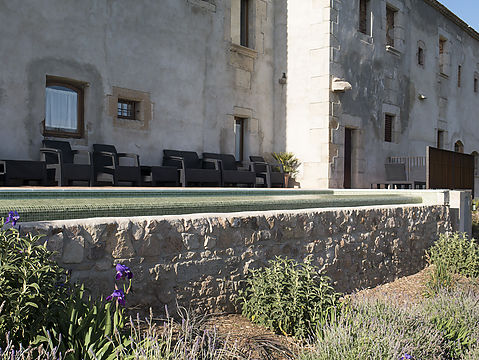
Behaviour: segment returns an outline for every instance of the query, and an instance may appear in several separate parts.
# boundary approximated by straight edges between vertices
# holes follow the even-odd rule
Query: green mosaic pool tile
[[[346,207],[375,205],[416,204],[422,202],[422,198],[411,196],[359,195],[355,196],[339,195],[294,195],[283,196],[256,196],[252,197],[232,196],[217,197],[205,196],[156,197],[100,198],[95,199],[77,198],[42,199],[0,199],[0,214],[7,214],[9,210],[16,209],[20,214],[23,221],[76,219],[96,217],[122,217],[203,213],[280,210],[333,207]]]
[[[186,189],[182,188],[174,189],[156,189],[152,190],[146,189],[136,189],[126,190],[110,188],[106,189],[77,189],[48,188],[46,189],[0,189],[0,199],[4,199],[13,198],[17,199],[22,198],[55,198],[59,197],[66,198],[92,198],[103,197],[107,198],[112,197],[145,197],[158,196],[167,197],[171,196],[178,197],[195,195],[193,196],[234,196],[239,193],[243,196],[280,195],[295,195],[300,194],[304,195],[325,194],[333,194],[333,190],[313,190],[291,189],[256,189],[246,188],[224,189],[226,188],[204,190],[199,188],[190,188]]]

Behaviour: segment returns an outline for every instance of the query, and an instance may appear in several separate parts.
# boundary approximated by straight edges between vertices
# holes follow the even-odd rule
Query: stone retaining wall
[[[301,260],[309,258],[332,278],[338,291],[349,291],[359,288],[374,286],[419,271],[424,265],[424,250],[432,244],[440,233],[453,230],[449,206],[388,206],[377,208],[329,209],[255,213],[148,217],[144,218],[103,218],[22,224],[22,231],[32,231],[46,234],[49,248],[58,252],[57,259],[66,267],[72,270],[72,279],[84,281],[95,293],[109,294],[114,286],[114,264],[120,262],[130,266],[134,273],[134,292],[128,303],[163,308],[165,304],[174,309],[177,298],[179,304],[209,311],[230,311],[235,309],[234,299],[248,269],[262,266],[278,255]]]

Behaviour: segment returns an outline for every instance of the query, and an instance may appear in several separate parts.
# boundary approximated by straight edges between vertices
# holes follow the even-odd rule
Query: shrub
[[[300,356],[300,360],[348,360],[389,359],[394,360],[411,358],[416,360],[423,359],[477,359],[479,340],[479,305],[477,295],[457,292],[451,293],[442,292],[437,295],[416,306],[403,307],[367,299],[358,299],[353,301],[349,311],[344,311],[338,316],[337,321],[331,322],[325,326],[321,336]]]
[[[330,284],[328,278],[321,276],[319,270],[309,263],[298,263],[294,260],[277,257],[269,262],[269,266],[262,269],[251,270],[250,275],[247,279],[245,290],[240,292],[239,300],[242,304],[242,314],[256,323],[264,325],[276,332],[282,334],[303,337],[314,335],[320,325],[325,323],[335,312],[339,302],[339,297]]]
[[[64,304],[65,296],[65,290],[66,272],[51,259],[52,252],[48,251],[45,244],[40,244],[40,237],[31,235],[21,236],[15,227],[6,228],[2,218],[0,233],[0,305],[2,309],[0,313],[0,346],[5,347],[7,333],[12,343],[27,345],[36,336],[43,326],[49,326],[52,320]],[[11,220],[12,211],[7,220]]]
[[[273,152],[272,156],[278,163],[282,164],[284,172],[290,174],[293,178],[297,175],[299,166],[301,165],[300,161],[296,158],[294,154],[290,152],[281,152],[277,153]]]
[[[455,233],[451,235],[441,234],[439,239],[430,249],[427,253],[429,263],[434,266],[429,280],[427,284],[427,291],[426,295],[430,295],[436,293],[442,288],[451,288],[454,282],[453,275],[456,274],[465,276],[469,278],[477,278],[479,275],[479,245],[475,239],[469,239],[466,234]]]

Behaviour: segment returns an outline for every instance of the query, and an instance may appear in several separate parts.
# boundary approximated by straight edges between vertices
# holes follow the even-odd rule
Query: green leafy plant
[[[479,277],[479,245],[475,239],[469,237],[465,234],[455,233],[450,235],[441,234],[439,240],[431,247],[427,253],[428,262],[433,265],[431,276],[427,284],[427,295],[431,295],[431,293],[435,293],[442,288],[451,288],[454,284],[454,275],[461,275],[470,278],[475,278]]]
[[[241,291],[239,300],[242,305],[242,313],[256,323],[262,324],[280,334],[291,335],[301,338],[314,335],[324,323],[334,315],[339,305],[339,294],[334,291],[327,277],[321,276],[319,270],[309,262],[299,263],[291,259],[276,257],[276,259],[269,262],[269,266],[261,269],[251,270],[246,282],[245,290]]]
[[[284,172],[290,174],[293,178],[297,175],[299,166],[301,165],[300,161],[296,158],[294,154],[290,152],[281,152],[277,153],[273,152],[272,156],[278,163],[282,164]]]
[[[118,303],[104,302],[103,299],[93,300],[91,296],[86,296],[84,285],[74,287],[64,307],[57,316],[54,324],[43,328],[43,335],[37,337],[34,345],[45,344],[52,352],[56,350],[64,355],[64,360],[72,360],[93,359],[97,360],[110,359],[116,359],[115,348],[119,346],[128,346],[129,340],[123,332],[125,325],[124,309]]]
[[[53,253],[47,249],[46,242],[40,245],[41,237],[29,235],[21,236],[15,225],[19,215],[11,211],[6,221],[14,226],[8,227],[1,219],[0,240],[0,305],[2,309],[0,313],[0,345],[4,346],[7,333],[12,343],[27,345],[41,330],[43,326],[48,326],[63,306],[66,298],[65,284],[66,280],[66,271],[51,259]]]

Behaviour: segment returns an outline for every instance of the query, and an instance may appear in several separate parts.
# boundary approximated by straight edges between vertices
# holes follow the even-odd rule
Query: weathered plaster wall
[[[94,143],[114,143],[119,151],[139,153],[143,163],[160,164],[163,148],[180,148],[199,151],[211,151],[234,152],[234,115],[248,116],[246,128],[246,155],[273,150],[274,132],[273,87],[280,85],[273,81],[274,63],[274,6],[271,0],[251,0],[253,52],[231,44],[230,1],[172,0],[109,1],[94,0],[67,2],[61,0],[27,1],[18,2],[2,0],[0,4],[0,52],[2,56],[2,69],[0,73],[0,100],[2,135],[0,152],[4,158],[21,159],[39,159],[39,148],[43,138],[41,125],[45,112],[45,75],[59,76],[88,83],[85,95],[85,138],[71,141],[76,146],[88,148]],[[108,109],[113,87],[142,91],[149,94],[152,105],[151,120],[146,128],[117,125]]]
[[[113,289],[114,263],[122,263],[131,267],[135,275],[133,295],[129,299],[129,305],[138,304],[162,309],[165,304],[174,309],[176,298],[179,304],[209,311],[233,310],[235,297],[248,269],[260,267],[278,255],[303,261],[309,259],[333,279],[337,290],[345,291],[372,286],[419,271],[424,265],[424,250],[434,243],[439,234],[452,230],[457,219],[448,206],[435,205],[407,206],[362,207],[347,209],[323,209],[256,213],[208,214],[138,218],[102,218],[82,220],[30,223],[22,224],[22,232],[31,231],[46,234],[49,248],[58,252],[57,258],[66,267],[72,270],[72,279],[82,281],[97,294],[107,294]]]
[[[372,21],[372,31],[370,36],[358,31],[359,13],[359,0],[349,1],[334,1],[338,5],[338,28],[333,28],[334,38],[338,45],[332,44],[331,77],[343,78],[352,84],[352,90],[332,95],[332,102],[339,124],[338,130],[332,132],[332,147],[337,150],[337,156],[332,163],[330,187],[342,187],[344,162],[344,127],[353,128],[353,173],[353,187],[369,187],[370,183],[385,180],[384,164],[389,156],[425,156],[426,146],[436,146],[438,128],[446,131],[445,148],[453,151],[456,140],[464,142],[466,154],[479,149],[479,135],[476,130],[479,110],[479,93],[475,93],[473,88],[474,72],[478,70],[479,42],[424,1],[389,0],[371,1]],[[387,51],[386,46],[386,4],[399,10],[395,21],[395,51]],[[445,36],[448,40],[449,65],[447,69],[448,77],[439,73],[439,36]],[[384,113],[396,114],[396,120],[393,125],[393,143],[384,142]],[[418,65],[417,56],[419,40],[425,45],[425,66]],[[461,88],[457,86],[457,66],[462,64],[462,75]],[[428,99],[418,100],[419,93],[425,95]]]

